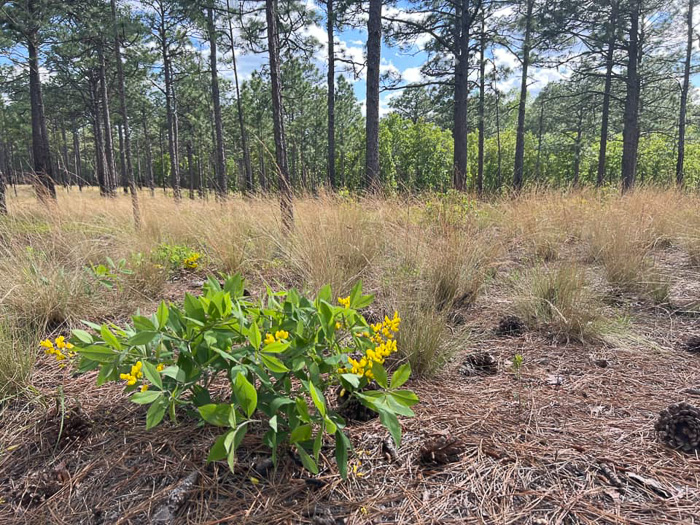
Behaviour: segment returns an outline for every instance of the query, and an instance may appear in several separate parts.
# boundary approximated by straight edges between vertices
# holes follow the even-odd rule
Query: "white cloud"
[[[403,81],[410,83],[417,83],[423,81],[423,76],[421,72],[421,67],[411,67],[404,70],[401,75]]]

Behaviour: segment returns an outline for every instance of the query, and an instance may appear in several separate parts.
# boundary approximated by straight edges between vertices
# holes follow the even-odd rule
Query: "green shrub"
[[[294,446],[307,470],[318,472],[317,464],[324,434],[335,437],[337,463],[342,476],[346,475],[349,440],[343,431],[346,421],[325,401],[328,391],[341,388],[378,414],[398,445],[402,432],[396,415],[412,416],[411,406],[419,400],[411,391],[399,389],[410,377],[410,365],[402,365],[388,378],[383,363],[397,348],[395,336],[401,321],[398,315],[370,327],[358,310],[370,304],[374,297],[362,294],[361,284],[357,284],[347,298],[339,298],[340,307],[333,305],[330,286],[323,287],[314,301],[307,299],[294,290],[273,293],[269,289],[265,298],[256,301],[244,296],[244,283],[240,275],[227,278],[223,286],[210,277],[200,297],[185,294],[183,309],[163,302],[152,317],[132,316],[133,326],[99,325],[88,323],[95,333],[74,329],[71,341],[78,356],[80,371],[99,369],[98,385],[108,381],[122,381],[133,402],[150,406],[146,418],[147,429],[158,425],[167,413],[174,422],[179,408],[192,409],[206,423],[228,429],[215,442],[209,454],[209,461],[227,459],[230,469],[234,468],[236,450],[252,421],[265,420],[268,428],[264,440],[276,462],[278,448]],[[230,389],[224,397],[213,399],[209,386],[221,380],[228,382]],[[376,383],[379,389],[365,390],[370,383]]]
[[[182,269],[189,270],[195,270],[199,267],[202,254],[185,245],[174,245],[162,243],[154,250],[153,255],[155,262],[164,266],[171,271],[177,271]]]

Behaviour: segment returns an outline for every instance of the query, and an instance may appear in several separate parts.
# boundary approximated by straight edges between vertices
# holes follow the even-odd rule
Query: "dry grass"
[[[668,283],[684,291],[684,302],[700,301],[693,286],[700,257],[700,198],[672,191],[640,190],[624,198],[608,192],[536,193],[481,203],[462,196],[432,197],[430,206],[422,199],[338,199],[330,195],[296,201],[296,232],[282,237],[275,199],[233,197],[225,204],[143,196],[144,229],[133,231],[128,198],[102,199],[93,191],[60,193],[57,207],[42,208],[25,187],[9,201],[10,214],[0,220],[0,381],[7,401],[0,404],[0,500],[1,523],[145,523],[181,479],[195,470],[201,474],[176,523],[318,523],[329,514],[348,523],[689,523],[696,519],[700,497],[697,458],[670,451],[655,441],[652,431],[656,412],[686,396],[683,389],[700,386],[697,356],[676,350],[686,335],[697,331],[696,320],[638,300],[637,295],[668,302]],[[266,453],[260,428],[251,429],[241,450],[240,470],[231,475],[220,465],[205,466],[204,458],[213,438],[212,428],[197,428],[188,420],[144,433],[144,412],[127,402],[119,384],[95,388],[93,373],[74,377],[37,353],[36,342],[50,331],[65,331],[81,319],[115,319],[164,297],[178,301],[185,289],[194,291],[207,273],[242,271],[253,286],[295,286],[310,292],[329,282],[340,296],[359,278],[378,298],[370,317],[400,311],[403,322],[399,337],[400,359],[410,361],[418,376],[409,385],[422,397],[414,419],[402,419],[404,441],[394,462],[383,451],[386,434],[376,421],[349,426],[361,475],[341,482],[330,459],[319,476],[309,480],[287,456],[278,471],[259,476],[249,466]],[[185,245],[206,255],[199,272],[169,274],[156,266],[151,254],[162,243]],[[462,440],[463,452],[458,462],[437,468],[419,465],[418,451],[430,437],[445,431]],[[499,372],[490,378],[464,377],[459,370],[462,356],[476,351],[494,354]],[[85,268],[108,259],[125,259],[130,270],[112,290],[100,284]],[[509,339],[492,336],[501,316],[514,310],[535,329]],[[62,423],[88,420],[73,441],[56,437]],[[52,495],[44,501],[27,502],[17,495],[27,491],[41,492],[36,483],[48,483]],[[656,481],[673,494],[667,498],[635,480],[634,474]],[[525,362],[520,380],[513,375],[510,360],[519,353]],[[602,308],[601,295],[609,290],[626,292]],[[607,319],[625,318],[612,338],[607,331]],[[671,273],[671,265],[683,265],[683,273]]]

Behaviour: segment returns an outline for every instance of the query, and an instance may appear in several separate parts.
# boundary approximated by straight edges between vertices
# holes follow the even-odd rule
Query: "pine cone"
[[[519,317],[513,315],[509,315],[500,319],[499,323],[495,331],[496,335],[501,336],[519,336],[524,332],[525,326],[523,322]]]
[[[684,342],[683,346],[685,350],[692,353],[696,353],[700,354],[700,335],[692,335]]]
[[[670,406],[661,412],[658,420],[655,425],[655,429],[658,433],[660,439],[670,446],[688,452],[700,450],[700,409],[689,404],[683,402]]]
[[[348,420],[352,420],[360,422],[365,422],[378,417],[378,414],[361,403],[357,397],[353,396],[343,388],[339,387],[337,391],[337,412],[343,417]],[[377,390],[376,386],[372,384],[367,386],[364,390]]]
[[[495,375],[497,372],[497,362],[493,355],[484,352],[481,352],[468,355],[460,368],[461,373],[468,376],[485,375]]]
[[[421,463],[426,466],[444,465],[450,463],[459,461],[459,457],[463,450],[463,445],[458,439],[445,435],[440,435],[425,443],[421,449],[419,458]]]

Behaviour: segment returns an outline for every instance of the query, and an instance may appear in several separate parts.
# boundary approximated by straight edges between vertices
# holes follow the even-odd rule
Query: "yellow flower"
[[[264,343],[267,345],[271,344],[275,342],[275,338],[272,334],[268,333],[267,332],[265,339],[264,338]]]
[[[165,364],[161,363],[159,364],[158,364],[156,368],[158,372],[160,372],[164,370],[165,366]]]
[[[141,387],[140,391],[142,392],[146,392],[148,390],[149,386],[147,384],[143,384]]]
[[[338,330],[342,328],[342,324],[341,323],[337,321],[335,324],[335,328]]]
[[[277,340],[286,339],[289,337],[289,333],[287,331],[283,330],[280,330],[275,333],[275,337]]]
[[[350,296],[346,297],[347,298],[338,297],[338,303],[344,307],[345,308],[349,308],[350,304]]]
[[[46,339],[40,342],[40,346],[41,346],[48,349],[53,349],[53,343],[48,339]]]
[[[60,349],[62,349],[66,347],[65,338],[64,336],[60,336],[56,338],[55,341],[56,346]]]

